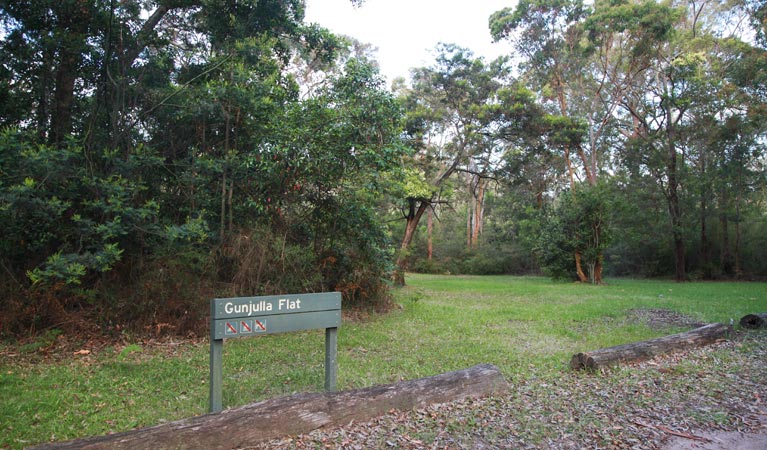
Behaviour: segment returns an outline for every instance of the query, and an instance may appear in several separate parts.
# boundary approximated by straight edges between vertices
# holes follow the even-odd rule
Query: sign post
[[[337,375],[337,330],[341,323],[341,294],[337,292],[330,293],[304,294],[211,299],[210,372],[210,412],[217,412],[223,409],[222,399],[223,371],[223,345],[224,339],[236,338],[313,329],[325,329],[325,390],[335,392]]]

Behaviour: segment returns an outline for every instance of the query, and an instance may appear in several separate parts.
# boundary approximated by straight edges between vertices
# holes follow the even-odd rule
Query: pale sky
[[[515,5],[515,0],[367,0],[359,7],[353,7],[350,0],[306,0],[307,9],[305,22],[319,24],[337,34],[347,35],[378,48],[377,57],[383,74],[390,82],[397,76],[408,78],[409,68],[429,66],[435,61],[433,51],[438,42],[452,43],[472,50],[476,56],[482,56],[489,61],[501,55],[510,55],[508,42],[492,43],[488,25],[489,16],[494,12]]]

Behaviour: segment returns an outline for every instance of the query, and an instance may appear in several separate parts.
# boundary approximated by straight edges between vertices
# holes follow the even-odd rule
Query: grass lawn
[[[746,313],[767,312],[767,283],[683,283],[617,279],[599,287],[552,281],[536,277],[487,277],[412,275],[407,276],[408,286],[393,293],[400,308],[361,322],[345,321],[338,333],[338,388],[342,390],[428,376],[487,362],[498,366],[510,380],[547,380],[563,375],[574,353],[655,337],[688,329],[683,327],[653,328],[629,312],[638,309],[662,309],[675,311],[701,322],[736,322]],[[147,426],[205,413],[208,405],[208,344],[175,343],[147,346],[138,341],[133,344],[55,360],[42,358],[35,348],[0,347],[0,448],[19,448],[53,440],[63,440]],[[321,391],[324,383],[324,331],[320,330],[227,341],[224,347],[224,407],[231,407],[298,392]]]

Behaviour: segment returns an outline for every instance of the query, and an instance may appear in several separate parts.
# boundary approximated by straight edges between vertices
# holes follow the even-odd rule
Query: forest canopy
[[[95,327],[102,331],[163,326],[175,334],[204,330],[209,298],[295,292],[341,291],[346,307],[383,307],[391,282],[402,282],[405,270],[447,273],[536,273],[600,284],[605,276],[674,276],[677,280],[766,277],[767,264],[759,251],[767,246],[767,182],[764,153],[766,76],[764,2],[703,3],[635,1],[522,0],[488,18],[490,36],[513,43],[514,53],[490,62],[452,43],[437,46],[435,61],[386,87],[369,46],[304,21],[304,0],[0,0],[0,273],[0,333],[7,334],[66,327]]]

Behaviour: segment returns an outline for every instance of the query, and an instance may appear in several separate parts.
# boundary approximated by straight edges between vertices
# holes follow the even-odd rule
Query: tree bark
[[[472,248],[472,232],[473,226],[472,222],[473,218],[473,212],[474,208],[473,203],[475,200],[473,196],[470,196],[467,203],[466,216],[466,247],[469,252]]]
[[[226,200],[227,184],[226,169],[224,168],[222,175],[222,187],[221,191],[220,212],[220,231],[219,229],[221,243],[223,243],[225,238],[226,211]]]
[[[739,323],[742,328],[751,329],[767,328],[767,313],[759,313],[755,314],[749,314],[741,318]]]
[[[730,252],[729,229],[729,220],[725,211],[720,214],[721,243],[720,256],[720,269],[723,274],[730,275],[733,273],[733,267],[734,265],[731,250]],[[725,203],[725,209],[729,206]]]
[[[427,212],[427,258],[430,262],[433,258],[433,218],[434,212],[432,208],[429,208]]]
[[[740,246],[741,244],[741,229],[740,225],[741,217],[741,195],[740,190],[742,187],[740,180],[740,174],[739,172],[738,191],[736,197],[735,226],[734,260],[734,268],[736,279],[741,279],[743,274],[742,271]],[[738,171],[742,170],[742,166],[740,166]]]
[[[360,389],[351,391],[305,394],[273,399],[241,407],[169,423],[149,428],[133,430],[111,435],[39,446],[36,450],[51,449],[190,449],[239,448],[287,435],[295,435],[308,432],[321,427],[348,424],[351,420],[364,421],[386,413],[392,409],[406,410],[467,398],[506,393],[509,388],[507,381],[495,366],[484,364],[466,369],[426,378],[387,385]]]
[[[590,186],[596,186],[597,182],[596,174],[595,170],[596,169],[592,170],[590,162],[586,156],[582,146],[578,145],[576,148],[577,153],[583,165],[583,169],[587,180]],[[596,155],[596,151],[592,151],[592,155]]]
[[[423,213],[431,206],[431,200],[408,199],[408,213],[406,217],[406,224],[405,231],[396,263],[395,284],[400,285],[404,285],[404,273],[407,269],[407,252],[414,236]]]
[[[582,263],[582,256],[580,251],[576,251],[575,253],[576,273],[578,278],[580,282],[584,283],[588,283],[589,279],[583,270]]]
[[[708,231],[707,229],[708,201],[709,191],[706,183],[704,183],[700,197],[700,254],[705,275],[706,278],[713,278],[713,274],[711,270],[711,253],[709,247]],[[702,180],[706,180],[707,175],[706,155],[704,151],[701,157],[700,175]]]
[[[593,279],[593,283],[597,285],[603,284],[603,262],[604,258],[601,252],[596,260],[594,268]]]
[[[133,63],[144,49],[150,39],[150,37],[159,23],[163,18],[172,8],[167,6],[159,5],[152,14],[146,20],[137,34],[134,42],[125,52],[120,59],[123,70],[126,70],[133,65]]]
[[[483,178],[479,176],[477,183],[477,191],[475,199],[471,239],[471,249],[476,249],[479,244],[479,237],[482,232],[484,216],[484,199],[487,181]]]
[[[686,332],[654,339],[621,345],[577,354],[572,357],[570,364],[571,369],[599,369],[625,362],[646,360],[661,354],[704,346],[726,338],[731,330],[729,326],[719,323],[714,323]]]
[[[60,145],[72,131],[72,119],[74,104],[75,85],[83,56],[86,37],[87,25],[90,19],[88,9],[84,7],[80,8],[78,4],[70,5],[61,4],[59,8],[59,21],[56,32],[59,36],[57,66],[55,72],[55,88],[51,116],[51,129],[49,140],[52,145]]]
[[[666,174],[668,178],[668,184],[666,194],[669,212],[671,219],[674,250],[676,281],[681,282],[687,280],[685,246],[684,240],[682,211],[679,196],[679,158],[676,147],[676,132],[674,116],[672,108],[673,101],[670,101],[665,110],[665,118],[666,122],[665,129],[667,159],[666,162]]]
[[[676,281],[686,281],[687,277],[686,272],[685,244],[684,242],[682,216],[678,188],[677,157],[675,145],[671,141],[668,145],[668,151],[669,159],[667,169],[668,181],[668,195],[667,199],[670,217],[671,216],[675,263]]]

